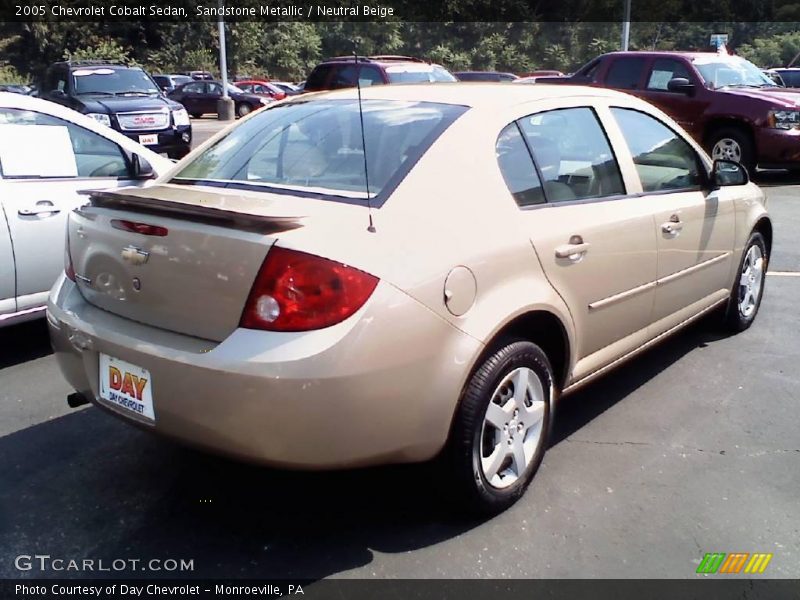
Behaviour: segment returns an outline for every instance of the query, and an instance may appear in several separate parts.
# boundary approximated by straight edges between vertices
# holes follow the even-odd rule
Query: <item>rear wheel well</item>
[[[737,129],[747,135],[754,149],[755,147],[755,137],[751,125],[744,121],[731,118],[715,119],[706,124],[703,137],[703,145],[710,154],[710,144],[714,136],[719,130],[729,128]]]
[[[476,363],[475,368],[479,368],[486,356],[492,354],[501,346],[515,340],[525,340],[534,343],[540,347],[547,356],[551,364],[556,382],[560,389],[565,384],[569,365],[569,343],[565,328],[560,319],[548,311],[534,311],[516,317],[497,332],[490,342],[486,345],[486,349],[480,358]]]
[[[753,230],[761,233],[764,237],[767,250],[767,258],[771,258],[771,252],[773,236],[773,231],[770,219],[766,217],[762,217],[756,224]]]

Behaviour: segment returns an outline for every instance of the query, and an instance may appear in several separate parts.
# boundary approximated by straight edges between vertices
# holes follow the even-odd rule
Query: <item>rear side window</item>
[[[308,91],[324,90],[331,71],[335,67],[332,65],[318,65],[311,73],[307,79],[304,90]]]
[[[605,134],[593,110],[587,107],[577,107],[540,113],[520,119],[518,123],[526,141],[531,150],[544,186],[545,196],[548,202],[554,202],[603,197],[625,194],[625,190],[618,164]]]
[[[518,205],[522,207],[544,203],[545,199],[540,179],[535,167],[529,150],[516,123],[511,123],[499,134],[496,146],[496,153],[499,167],[508,188]]]
[[[618,123],[632,155],[644,192],[675,190],[699,189],[703,182],[701,164],[697,155],[689,143],[665,125],[650,115],[632,109],[612,108],[612,112]]]
[[[366,183],[359,108],[357,100],[319,100],[310,102],[295,102],[264,109],[246,122],[236,127],[177,173],[174,183],[215,183],[225,188],[229,185],[289,191],[302,195],[366,199]],[[363,102],[364,139],[366,143],[370,196],[387,196],[434,141],[467,108],[459,106],[422,102],[368,100]]]
[[[613,61],[606,76],[606,84],[610,87],[621,89],[638,89],[645,62],[644,57],[621,57]]]
[[[357,83],[363,87],[371,85],[379,85],[384,83],[380,72],[376,67],[365,65],[354,65],[340,65],[335,72],[329,86],[332,89],[355,87]],[[358,82],[355,78],[358,77]]]
[[[648,79],[647,89],[655,91],[667,91],[669,81],[674,78],[685,78],[691,80],[691,77],[685,64],[674,59],[659,59],[655,61]]]

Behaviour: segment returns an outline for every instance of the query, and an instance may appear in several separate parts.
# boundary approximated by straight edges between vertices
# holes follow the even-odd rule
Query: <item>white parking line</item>
[[[800,277],[800,272],[792,272],[772,271],[768,271],[767,275],[777,276],[782,277]]]

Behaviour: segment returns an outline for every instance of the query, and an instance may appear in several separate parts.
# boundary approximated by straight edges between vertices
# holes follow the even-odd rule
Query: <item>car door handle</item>
[[[53,203],[49,201],[38,201],[34,208],[25,208],[17,210],[20,216],[35,216],[45,214],[49,214],[54,215],[60,213],[60,209],[57,209]]]
[[[662,223],[661,228],[662,232],[670,236],[677,236],[681,230],[682,230],[683,226],[678,215],[672,215],[669,221]]]
[[[567,258],[575,262],[581,260],[590,247],[589,243],[584,242],[580,236],[572,236],[568,244],[562,245],[555,248],[555,256],[558,258]]]

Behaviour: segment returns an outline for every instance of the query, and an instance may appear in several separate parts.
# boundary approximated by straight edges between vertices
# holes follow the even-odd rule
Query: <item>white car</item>
[[[94,120],[55,103],[23,95],[0,92],[0,327],[25,320],[43,316],[49,290],[63,269],[66,218],[70,211],[88,201],[80,191],[140,185],[167,171],[173,163]]]

